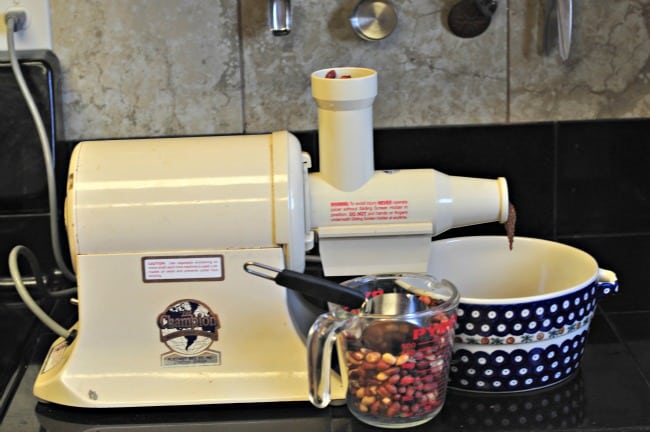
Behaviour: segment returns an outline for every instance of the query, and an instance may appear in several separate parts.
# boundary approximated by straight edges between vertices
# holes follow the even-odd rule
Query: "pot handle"
[[[611,293],[618,293],[619,289],[618,279],[615,273],[609,270],[603,269],[598,269],[598,275],[596,284],[597,288],[596,295],[597,298],[601,298]]]
[[[324,408],[328,406],[331,400],[330,394],[331,386],[330,380],[331,368],[331,358],[333,347],[339,333],[347,327],[348,320],[337,319],[334,315],[327,313],[319,316],[309,330],[307,341],[307,356],[309,387],[309,400],[315,407]]]

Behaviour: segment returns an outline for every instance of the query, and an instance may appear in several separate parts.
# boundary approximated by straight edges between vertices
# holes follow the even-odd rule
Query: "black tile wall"
[[[650,231],[650,149],[650,120],[631,120],[627,121],[561,123],[558,127],[558,192],[558,235],[638,233]]]
[[[2,117],[0,124],[0,204],[0,214],[6,214],[47,211],[48,204],[43,155],[37,131],[25,100],[18,87],[9,63],[0,61],[0,110]],[[56,128],[54,90],[56,86],[54,67],[47,62],[52,58],[21,62],[21,67],[26,82],[41,116],[53,148],[56,141]]]
[[[613,235],[590,237],[580,237],[562,238],[561,241],[586,251],[596,259],[600,268],[610,270],[616,273],[621,289],[621,294],[605,297],[598,303],[606,312],[627,312],[643,310],[650,310],[650,290],[648,290],[647,278],[644,271],[639,269],[650,269],[650,234],[636,234],[634,235]]]
[[[42,269],[46,274],[53,272],[55,268],[50,246],[48,196],[42,148],[34,122],[8,62],[0,56],[0,240],[0,278],[8,278],[7,257],[12,247],[19,244],[30,247],[41,261]],[[55,56],[50,52],[22,52],[20,64],[25,80],[43,120],[52,150],[56,171],[60,180],[67,162],[66,157],[61,157],[57,145],[58,132],[60,128],[59,65]],[[59,200],[61,201],[63,188],[59,186]],[[24,269],[28,275],[30,270]]]

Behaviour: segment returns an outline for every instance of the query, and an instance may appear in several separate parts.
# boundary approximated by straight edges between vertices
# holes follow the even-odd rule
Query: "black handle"
[[[244,269],[249,273],[265,278],[273,280],[279,285],[305,294],[326,301],[353,308],[359,308],[365,300],[364,294],[352,289],[338,284],[327,279],[306,274],[290,270],[281,270],[262,264],[251,262],[244,264]],[[268,272],[275,272],[277,273],[274,277],[264,273],[251,269],[251,267],[258,267],[262,268]]]
[[[353,308],[359,308],[365,300],[365,296],[362,293],[323,278],[313,276],[289,270],[281,270],[275,278],[276,283],[283,286],[326,301]]]

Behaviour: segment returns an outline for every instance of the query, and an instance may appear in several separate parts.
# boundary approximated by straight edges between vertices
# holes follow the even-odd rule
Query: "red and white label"
[[[143,280],[146,282],[190,281],[224,280],[223,255],[215,255],[213,256],[194,256],[172,257],[146,257],[142,259],[142,264]]]
[[[63,341],[51,347],[50,352],[49,352],[40,372],[42,375],[55,367],[63,360],[65,352],[68,346],[67,342]]]
[[[336,201],[330,203],[330,222],[381,222],[407,220],[409,213],[409,204],[408,200],[366,200],[362,201]]]

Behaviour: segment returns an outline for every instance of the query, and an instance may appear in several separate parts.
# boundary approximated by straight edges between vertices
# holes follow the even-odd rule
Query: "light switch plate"
[[[7,30],[5,22],[5,15],[8,10],[15,9],[24,9],[27,13],[27,26],[24,30],[14,33],[14,44],[17,51],[30,50],[52,50],[51,22],[50,17],[50,4],[49,0],[0,0],[0,52],[4,52],[8,51],[7,44]]]

